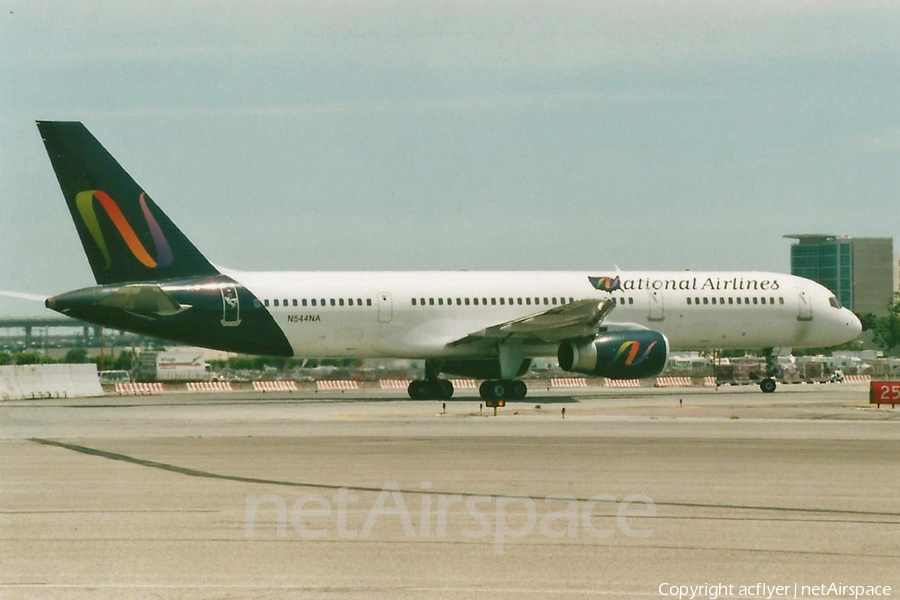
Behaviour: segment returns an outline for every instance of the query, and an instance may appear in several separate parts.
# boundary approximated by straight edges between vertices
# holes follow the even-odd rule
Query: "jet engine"
[[[668,339],[661,333],[649,330],[632,330],[628,331],[612,331],[601,334],[592,339],[580,340],[570,340],[562,342],[558,350],[558,359],[560,367],[567,371],[616,379],[635,379],[652,377],[660,373],[665,367],[669,349]]]

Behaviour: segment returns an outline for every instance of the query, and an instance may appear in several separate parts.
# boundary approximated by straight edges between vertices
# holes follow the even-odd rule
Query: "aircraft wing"
[[[482,342],[518,341],[525,342],[541,342],[552,343],[572,338],[589,336],[596,333],[599,325],[616,304],[613,299],[583,299],[528,316],[491,326],[449,343],[448,346],[457,346]]]

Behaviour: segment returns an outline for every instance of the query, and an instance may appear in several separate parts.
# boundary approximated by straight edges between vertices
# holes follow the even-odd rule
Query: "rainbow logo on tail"
[[[627,341],[622,344],[610,364],[614,364],[618,361],[620,357],[625,357],[625,366],[639,366],[646,360],[657,343],[656,341],[651,342],[647,347],[643,354],[638,359],[637,356],[640,350],[640,343],[637,341]]]
[[[83,221],[106,261],[105,269],[109,269],[113,263],[94,209],[94,199],[99,202],[136,259],[147,268],[153,269],[170,266],[173,260],[171,248],[159,225],[148,208],[144,191],[140,194],[139,203],[155,246],[156,260],[150,255],[115,201],[109,194],[100,190],[90,190],[77,193],[75,203]]]

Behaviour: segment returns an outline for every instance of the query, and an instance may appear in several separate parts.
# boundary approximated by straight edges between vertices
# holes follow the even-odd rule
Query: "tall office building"
[[[895,265],[892,238],[856,238],[817,234],[795,234],[783,236],[798,241],[791,245],[791,273],[818,282],[832,291],[842,304],[859,314],[866,313],[885,315],[894,291]]]
[[[900,254],[894,254],[893,258],[894,276],[894,289],[895,293],[900,293]]]

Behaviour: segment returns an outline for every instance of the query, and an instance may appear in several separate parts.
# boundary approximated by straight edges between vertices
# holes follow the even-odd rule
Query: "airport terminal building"
[[[842,304],[858,314],[869,313],[885,315],[893,294],[896,289],[895,274],[897,267],[891,238],[858,238],[821,234],[791,234],[783,237],[798,240],[791,247],[791,274],[814,280],[831,290]]]

